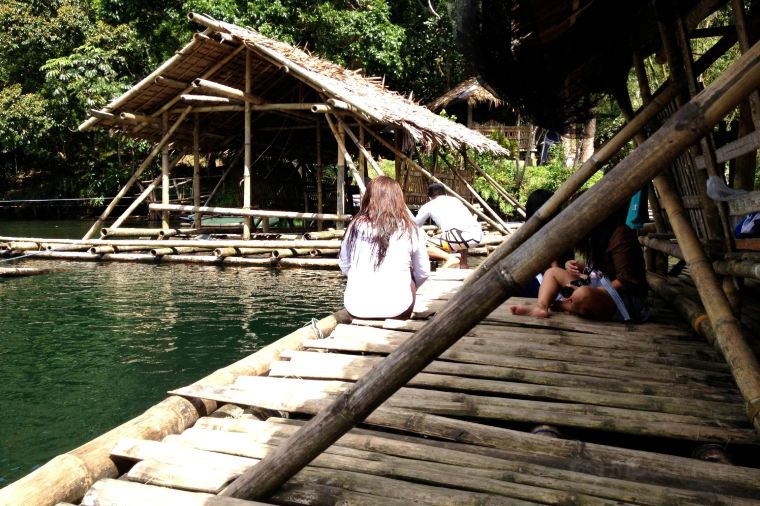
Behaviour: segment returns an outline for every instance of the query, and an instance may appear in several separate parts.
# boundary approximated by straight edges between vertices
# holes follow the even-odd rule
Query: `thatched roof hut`
[[[278,139],[282,143],[282,132],[288,132],[291,147],[298,148],[301,154],[315,153],[315,131],[318,116],[311,112],[313,105],[322,105],[333,111],[346,114],[371,129],[399,128],[407,135],[407,146],[418,142],[425,150],[444,145],[458,150],[464,147],[482,152],[505,153],[498,144],[434,113],[384,86],[379,78],[370,78],[302,50],[266,37],[251,29],[193,14],[190,18],[208,27],[203,33],[196,34],[192,41],[135,86],[100,110],[80,126],[81,131],[96,127],[115,129],[131,136],[157,141],[163,136],[160,119],[164,111],[175,117],[188,105],[193,105],[194,111],[203,114],[202,145],[215,147],[231,144],[243,136],[243,102],[249,101],[256,115],[252,126],[254,143],[258,146],[266,146]],[[220,88],[211,90],[204,86],[203,79],[242,92],[245,87],[246,52],[247,48],[251,59],[251,86],[246,96],[231,96]],[[178,128],[176,141],[191,145],[192,125]]]

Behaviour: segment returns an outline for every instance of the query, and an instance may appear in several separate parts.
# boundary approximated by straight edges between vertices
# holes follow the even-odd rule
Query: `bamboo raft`
[[[726,366],[715,350],[685,327],[670,323],[672,314],[664,310],[651,322],[636,326],[592,322],[563,314],[544,320],[513,316],[503,304],[398,392],[267,499],[267,504],[620,504],[760,504],[760,470],[684,457],[682,448],[717,442],[723,448],[756,451],[760,440],[742,410],[741,397]],[[298,331],[250,357],[192,385],[175,390],[163,404],[163,413],[147,424],[145,415],[52,462],[0,492],[0,504],[43,504],[81,500],[81,505],[129,504],[249,504],[238,499],[214,497],[251,466],[285,442],[310,417],[322,409],[421,326],[458,290],[468,271],[438,271],[420,290],[412,321],[350,321],[343,312]],[[47,474],[61,478],[74,459],[95,475],[73,474],[57,494],[40,501],[40,479]],[[556,430],[526,431],[540,424],[551,424]]]

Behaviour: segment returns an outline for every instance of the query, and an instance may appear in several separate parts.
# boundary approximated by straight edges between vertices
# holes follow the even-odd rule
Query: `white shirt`
[[[344,298],[344,306],[353,316],[361,318],[387,318],[399,315],[411,306],[414,297],[409,286],[413,276],[418,288],[429,276],[429,259],[426,251],[424,231],[416,229],[415,236],[410,238],[406,233],[398,233],[391,237],[383,262],[374,270],[375,258],[372,254],[370,241],[371,231],[368,225],[362,223],[357,231],[352,254],[347,251],[347,241],[342,242],[339,259],[340,270],[348,277]]]
[[[454,197],[447,195],[441,195],[431,200],[425,204],[419,209],[415,222],[421,227],[430,217],[442,231],[447,231],[453,229],[470,232],[473,236],[482,237],[482,231],[479,224],[476,219],[462,203]]]

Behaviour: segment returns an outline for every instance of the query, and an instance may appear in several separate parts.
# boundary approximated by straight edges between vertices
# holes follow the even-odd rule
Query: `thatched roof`
[[[459,45],[478,73],[480,82],[542,127],[558,130],[570,122],[582,121],[601,94],[611,94],[625,87],[634,52],[644,57],[652,54],[660,48],[658,21],[675,31],[675,14],[684,16],[688,29],[692,29],[725,0],[681,0],[661,3],[673,9],[672,19],[663,19],[662,12],[654,12],[651,0],[608,1],[592,0],[569,1],[563,0],[483,0],[478,2],[452,0]]]
[[[367,77],[287,44],[268,38],[253,30],[191,14],[191,19],[207,26],[205,33],[195,35],[191,42],[142,81],[99,111],[80,126],[81,130],[97,127],[119,130],[130,136],[156,141],[162,137],[161,114],[166,110],[172,114],[169,123],[190,103],[186,95],[210,95],[197,86],[199,78],[239,90],[245,89],[246,47],[250,50],[252,84],[249,97],[255,97],[260,106],[253,115],[253,141],[256,149],[276,146],[276,150],[295,149],[303,156],[314,156],[317,121],[323,115],[310,112],[308,107],[300,110],[264,110],[270,104],[329,104],[334,112],[345,115],[348,123],[360,123],[376,132],[402,128],[407,148],[413,141],[428,150],[441,145],[457,149],[465,147],[481,152],[507,154],[497,143],[461,125],[441,117],[395,92],[384,87],[379,79]],[[243,135],[242,101],[232,101],[225,111],[201,114],[202,143],[206,149],[218,149],[227,145],[240,145]],[[193,121],[186,121],[178,131],[177,143],[191,145]],[[322,133],[323,149],[335,149],[328,129]],[[134,123],[135,117],[128,114],[151,118],[150,122]],[[325,122],[321,121],[321,129],[326,129]]]
[[[461,83],[436,99],[427,106],[431,111],[438,111],[456,102],[465,102],[472,106],[483,104],[493,107],[500,107],[504,102],[498,98],[480,84],[475,76]]]

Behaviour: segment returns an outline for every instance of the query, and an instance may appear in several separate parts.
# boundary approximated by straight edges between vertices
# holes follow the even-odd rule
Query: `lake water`
[[[342,307],[343,278],[338,272],[296,270],[270,271],[190,265],[150,265],[129,263],[56,262],[44,260],[1,262],[0,266],[50,267],[56,271],[40,276],[0,279],[0,399],[3,405],[0,420],[0,488],[28,473],[51,458],[65,452],[134,417],[166,397],[166,391],[193,382],[245,356],[310,322],[310,318],[322,318]],[[81,238],[91,223],[78,222],[0,222],[0,236]]]

